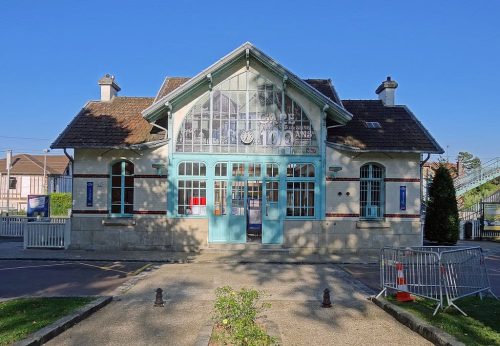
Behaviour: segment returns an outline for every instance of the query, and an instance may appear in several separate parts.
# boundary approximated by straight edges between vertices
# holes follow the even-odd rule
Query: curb
[[[391,315],[398,321],[423,337],[436,345],[443,346],[465,346],[465,344],[459,341],[454,337],[440,329],[431,325],[417,317],[393,304],[383,299],[371,297],[372,302]]]
[[[105,297],[101,297],[70,314],[58,320],[52,324],[43,328],[24,339],[13,344],[16,346],[37,346],[45,343],[63,332],[102,308],[111,302],[113,298],[112,296],[107,296]]]
[[[10,258],[0,258],[0,261],[54,261],[77,262],[85,261],[88,262],[109,262],[113,261],[128,262],[145,262],[171,264],[208,264],[215,263],[238,264],[278,264],[299,265],[330,264],[338,265],[359,264],[377,264],[377,262],[368,262],[364,261],[360,262],[348,261],[339,261],[333,260],[315,261],[299,260],[295,261],[273,260],[250,260],[246,259],[234,260],[200,260],[188,258],[189,259],[167,259],[163,260],[147,259],[102,258],[97,259],[95,258],[75,258],[53,257],[14,257]]]

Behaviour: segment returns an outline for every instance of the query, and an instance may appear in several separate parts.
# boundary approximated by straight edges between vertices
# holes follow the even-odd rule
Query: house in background
[[[48,194],[55,192],[71,192],[71,178],[72,174],[70,161],[65,155],[46,155],[46,163],[44,155],[19,154],[12,157],[12,165],[10,171],[10,181],[8,181],[6,159],[0,159],[0,211],[15,210],[26,210],[27,206],[27,199],[28,195]],[[9,208],[7,208],[7,191],[9,188]]]

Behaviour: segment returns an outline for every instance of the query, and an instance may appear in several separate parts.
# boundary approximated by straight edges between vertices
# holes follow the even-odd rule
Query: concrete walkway
[[[201,329],[210,320],[215,288],[230,284],[233,288],[250,287],[266,291],[266,300],[273,306],[266,313],[267,319],[277,324],[284,345],[389,345],[431,345],[426,340],[397,322],[382,310],[365,298],[373,292],[336,265],[328,264],[307,265],[255,263],[251,264],[231,263],[199,263],[195,264],[165,264],[109,305],[84,321],[52,340],[48,345],[174,345],[178,346],[194,344]],[[324,309],[320,307],[322,292],[326,286],[332,290],[333,309]],[[156,287],[161,287],[164,291],[166,303],[164,308],[153,307]]]

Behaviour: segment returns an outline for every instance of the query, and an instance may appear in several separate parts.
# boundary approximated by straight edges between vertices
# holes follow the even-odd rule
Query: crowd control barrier
[[[468,296],[477,294],[482,298],[482,293],[489,293],[496,298],[492,291],[486,269],[481,247],[432,246],[428,247],[394,248],[388,247],[381,249],[380,258],[380,279],[382,290],[377,297],[390,291],[401,291],[436,301],[437,305],[433,315],[437,313],[439,308],[444,309],[453,306],[463,314],[466,315],[454,302],[459,299]],[[401,270],[404,277],[405,286],[397,285],[401,280]]]

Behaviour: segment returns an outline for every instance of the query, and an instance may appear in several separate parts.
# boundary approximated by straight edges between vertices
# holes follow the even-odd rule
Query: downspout
[[[67,152],[67,148],[63,148],[63,151],[66,157],[70,160],[71,164],[71,188],[72,204],[71,211],[70,215],[68,215],[71,219],[72,217],[73,206],[74,198],[74,177],[73,179],[74,171],[74,158],[70,155]]]
[[[324,220],[326,216],[326,204],[327,200],[326,195],[327,195],[326,190],[326,143],[327,138],[326,117],[327,117],[326,112],[329,108],[328,104],[325,104],[322,109],[321,124],[321,133],[322,139],[321,143],[322,147],[321,174],[321,188],[323,192],[322,198],[321,209],[321,220]]]
[[[423,190],[423,167],[425,164],[430,158],[431,153],[427,153],[427,157],[423,160],[422,159],[422,155],[421,153],[420,170],[420,211],[421,219],[420,217],[421,225],[421,245],[423,245],[424,237],[424,231],[425,220],[426,219],[422,220],[423,203],[424,201]]]

